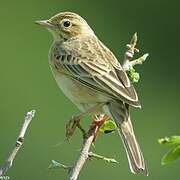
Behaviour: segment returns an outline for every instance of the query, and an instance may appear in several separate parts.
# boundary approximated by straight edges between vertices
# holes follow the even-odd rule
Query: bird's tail
[[[108,110],[111,116],[114,120],[117,126],[118,130],[118,132],[123,142],[126,152],[129,164],[130,169],[132,173],[137,174],[143,174],[147,176],[148,176],[148,171],[146,167],[142,153],[139,145],[136,139],[131,122],[128,105],[126,105],[118,103],[110,103],[108,106]]]

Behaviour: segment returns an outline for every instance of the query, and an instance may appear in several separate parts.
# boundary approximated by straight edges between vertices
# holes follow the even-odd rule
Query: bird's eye
[[[67,20],[63,22],[63,26],[67,28],[71,26],[71,22]]]

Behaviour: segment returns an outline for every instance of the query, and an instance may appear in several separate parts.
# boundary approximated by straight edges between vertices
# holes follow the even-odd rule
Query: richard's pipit
[[[121,137],[127,154],[130,168],[132,173],[142,173],[148,176],[148,173],[140,147],[136,140],[130,118],[129,110],[129,106],[140,107],[140,103],[136,91],[128,78],[126,72],[124,72],[119,62],[110,50],[98,39],[93,31],[84,19],[75,13],[69,12],[63,12],[54,16],[48,20],[38,21],[36,23],[48,29],[52,33],[54,40],[49,52],[49,62],[52,72],[57,83],[60,88],[69,99],[85,114],[90,114],[95,115],[106,114],[113,119],[116,123],[120,137]]]

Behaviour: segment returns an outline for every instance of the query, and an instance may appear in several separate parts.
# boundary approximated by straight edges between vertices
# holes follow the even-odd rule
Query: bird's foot
[[[80,124],[80,120],[81,120],[80,116],[72,116],[72,117],[68,122],[66,125],[66,137],[68,141],[70,138],[74,133],[77,127],[80,129],[84,136],[85,132],[85,131]]]
[[[94,116],[93,117],[93,121],[91,125],[92,126],[98,126],[98,127],[94,136],[93,142],[95,142],[99,133],[100,127],[104,124],[105,120],[106,122],[109,118],[110,117],[104,114],[102,115],[98,116],[100,117]]]

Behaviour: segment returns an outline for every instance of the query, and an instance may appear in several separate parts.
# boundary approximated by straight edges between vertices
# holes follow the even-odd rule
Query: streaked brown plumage
[[[55,79],[57,83],[66,96],[83,112],[85,112],[101,103],[105,103],[105,105],[90,113],[94,115],[102,114],[106,114],[115,120],[119,134],[121,137],[126,150],[130,168],[133,173],[142,173],[146,175],[148,174],[142,153],[134,135],[133,129],[130,118],[129,110],[129,106],[140,107],[138,97],[134,88],[127,76],[126,72],[124,72],[119,62],[113,54],[96,36],[84,19],[75,13],[67,12],[62,12],[45,21],[38,21],[37,23],[45,27],[53,34],[54,40],[49,53],[49,62]]]

